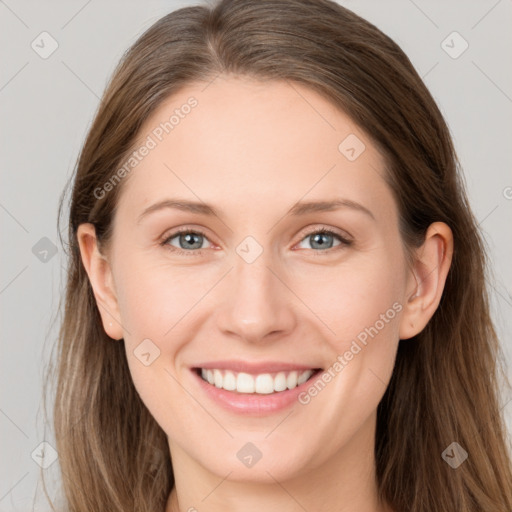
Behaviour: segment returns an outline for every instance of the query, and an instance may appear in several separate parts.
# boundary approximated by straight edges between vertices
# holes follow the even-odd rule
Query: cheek
[[[347,349],[347,345],[360,334],[363,339],[365,330],[375,325],[386,336],[397,330],[400,306],[396,304],[401,300],[405,280],[401,268],[400,255],[391,253],[378,255],[374,253],[350,265],[341,265],[337,268],[321,269],[304,273],[307,277],[302,278],[296,284],[297,296],[302,297],[316,317],[321,320],[322,331],[338,353]]]
[[[212,286],[212,279],[197,269],[173,267],[167,263],[154,265],[144,261],[125,261],[119,269],[117,279],[119,283],[118,292],[118,300],[122,322],[129,332],[128,337],[134,336],[133,343],[141,336],[162,340],[171,329],[179,322],[186,321],[186,314],[193,309]]]
[[[322,382],[311,384],[299,398],[299,403],[310,411],[306,416],[303,428],[321,431],[323,436],[340,445],[353,435],[376,409],[391,378],[398,344],[399,322],[402,309],[401,292],[405,280],[399,254],[389,252],[389,256],[372,254],[371,258],[345,269],[340,267],[329,279],[320,280],[322,286],[309,288],[308,305],[323,322],[316,322],[323,332],[322,343],[329,345],[329,360],[326,365]],[[332,446],[327,443],[319,450],[319,454],[327,457]]]
[[[117,266],[116,280],[121,320],[126,332],[124,340],[127,360],[134,385],[150,413],[165,431],[169,428],[174,432],[180,432],[181,426],[193,424],[195,419],[202,414],[178,382],[175,370],[176,360],[181,349],[194,336],[189,322],[194,316],[194,307],[211,286],[210,281],[204,276],[198,275],[192,270],[173,268],[168,265],[153,265],[141,259],[133,258]],[[173,410],[181,410],[179,418],[169,413]]]
[[[330,421],[334,425],[339,423],[339,410],[348,408],[351,412],[344,412],[346,428],[360,424],[379,402],[392,374],[399,338],[399,325],[402,308],[402,291],[405,281],[400,253],[390,251],[371,255],[345,268],[341,266],[330,274],[330,279],[316,279],[314,287],[309,286],[308,305],[323,322],[315,322],[324,334],[321,343],[329,346],[329,360],[324,369],[330,374],[325,376],[328,391],[324,394],[322,385],[308,390],[301,403],[315,402],[320,411],[328,417],[325,428],[331,430]],[[305,293],[306,287],[305,283],[301,293]],[[333,431],[332,436],[338,435]]]

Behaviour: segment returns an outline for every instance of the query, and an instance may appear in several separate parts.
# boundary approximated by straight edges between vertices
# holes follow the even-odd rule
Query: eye
[[[201,254],[203,247],[202,247],[204,240],[208,240],[204,232],[184,228],[174,232],[165,238],[160,245],[161,245],[170,250],[175,251],[181,254]],[[170,242],[176,238],[178,246]]]
[[[186,228],[182,228],[172,233],[159,244],[167,249],[180,254],[193,255],[198,255],[202,254],[203,246],[203,242],[208,239],[205,233],[199,230],[194,230]],[[309,232],[301,241],[301,243],[307,239],[311,239],[311,248],[320,250],[314,252],[323,252],[336,247],[342,248],[351,245],[352,241],[346,238],[339,233],[329,228],[316,228],[316,230]],[[332,239],[336,239],[340,242],[334,246]],[[176,239],[175,243],[171,242]]]
[[[325,251],[334,247],[345,246],[350,246],[352,243],[352,241],[346,238],[339,233],[331,229],[327,228],[324,228],[318,229],[310,232],[302,239],[301,243],[306,240],[311,239],[310,245],[312,249],[320,249],[320,251],[314,251],[317,252]],[[333,239],[337,239],[340,243],[333,247]]]

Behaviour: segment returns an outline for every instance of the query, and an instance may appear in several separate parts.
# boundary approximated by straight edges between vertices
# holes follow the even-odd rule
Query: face
[[[409,283],[404,249],[398,228],[398,210],[384,178],[384,160],[370,140],[348,116],[304,86],[282,82],[262,83],[246,78],[220,76],[210,84],[190,85],[166,101],[142,128],[137,147],[148,146],[122,183],[109,258],[115,301],[110,312],[121,324],[132,379],[143,401],[168,437],[174,464],[194,464],[223,477],[231,471],[230,479],[267,481],[293,478],[345,455],[372,447],[376,409],[391,377]]]

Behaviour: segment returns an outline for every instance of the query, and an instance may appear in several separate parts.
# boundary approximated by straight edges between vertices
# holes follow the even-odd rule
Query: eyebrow
[[[343,208],[349,208],[363,213],[376,220],[374,215],[369,209],[357,202],[348,199],[340,198],[328,201],[320,201],[298,202],[288,211],[286,215],[299,216],[315,212],[323,212],[334,211]],[[138,217],[137,224],[141,222],[143,218],[154,212],[164,209],[177,209],[186,212],[209,216],[216,216],[220,218],[224,216],[223,210],[217,210],[212,206],[202,202],[197,202],[184,199],[167,199],[158,202],[146,208]]]

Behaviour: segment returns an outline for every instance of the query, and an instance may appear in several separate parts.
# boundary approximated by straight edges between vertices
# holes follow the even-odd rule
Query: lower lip
[[[197,374],[195,370],[191,370],[193,374],[198,381],[200,386],[212,400],[227,410],[241,414],[258,416],[265,415],[284,410],[298,400],[298,395],[307,389],[322,372],[320,371],[313,375],[309,380],[290,390],[268,394],[255,394],[239,393],[225,390],[208,383]]]

